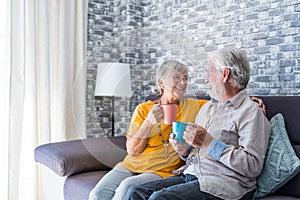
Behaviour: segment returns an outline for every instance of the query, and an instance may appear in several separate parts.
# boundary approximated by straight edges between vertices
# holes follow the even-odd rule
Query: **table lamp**
[[[107,96],[112,97],[112,111],[111,115],[112,119],[112,138],[114,135],[114,97],[117,96],[117,97],[130,96],[131,94],[131,85],[130,68],[129,64],[119,63],[99,63],[98,66],[97,71],[97,75],[95,89],[95,96]]]

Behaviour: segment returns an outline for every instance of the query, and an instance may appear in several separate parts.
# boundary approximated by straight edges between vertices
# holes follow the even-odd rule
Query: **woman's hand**
[[[155,104],[149,112],[145,120],[148,124],[149,125],[154,125],[160,123],[160,122],[163,118],[163,112],[159,104]]]
[[[262,110],[265,115],[266,115],[266,108],[263,102],[263,100],[253,96],[252,95],[251,100],[257,103],[258,105]]]
[[[176,152],[181,155],[185,157],[187,156],[188,150],[188,143],[184,142],[183,144],[178,144],[176,139],[174,139],[174,135],[172,132],[170,135],[169,141]]]

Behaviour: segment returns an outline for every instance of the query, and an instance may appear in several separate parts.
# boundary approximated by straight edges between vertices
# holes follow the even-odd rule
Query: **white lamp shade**
[[[95,88],[95,96],[130,96],[131,94],[131,86],[130,67],[128,64],[120,63],[102,63],[98,64],[97,72],[97,76]]]

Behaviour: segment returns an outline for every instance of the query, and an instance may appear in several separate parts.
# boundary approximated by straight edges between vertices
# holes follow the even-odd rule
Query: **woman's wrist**
[[[142,126],[145,128],[152,128],[153,126],[153,124],[151,120],[147,118],[146,118],[143,123]]]

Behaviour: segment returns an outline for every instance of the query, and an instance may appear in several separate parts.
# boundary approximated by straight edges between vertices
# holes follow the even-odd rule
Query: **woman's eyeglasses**
[[[173,81],[177,83],[182,82],[180,81],[185,81],[183,82],[187,83],[191,80],[190,79],[189,77],[175,76],[172,76]]]

